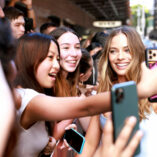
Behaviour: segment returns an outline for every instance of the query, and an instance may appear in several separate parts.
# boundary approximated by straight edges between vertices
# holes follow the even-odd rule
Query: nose
[[[121,51],[118,53],[118,59],[123,59],[125,54],[123,53],[125,52]]]
[[[60,69],[60,65],[58,60],[56,59],[54,59],[52,63],[52,66],[58,73]]]
[[[20,27],[21,32],[25,33],[23,32],[25,32],[25,28],[22,24]]]
[[[76,57],[78,54],[78,50],[74,49],[76,48],[71,48],[70,51],[70,55]]]

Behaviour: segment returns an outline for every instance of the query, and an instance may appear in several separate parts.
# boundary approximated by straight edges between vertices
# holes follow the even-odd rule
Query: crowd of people
[[[157,104],[148,102],[148,97],[157,94],[157,69],[147,69],[145,62],[145,47],[139,35],[133,27],[129,26],[123,26],[116,28],[109,33],[103,32],[96,32],[90,40],[81,41],[79,34],[71,28],[63,26],[50,22],[44,23],[40,28],[40,32],[35,31],[36,25],[35,16],[32,5],[32,0],[13,0],[8,4],[0,3],[0,82],[0,98],[1,102],[0,119],[0,133],[1,137],[0,144],[0,156],[11,157],[42,157],[46,156],[53,157],[119,157],[129,157],[133,156],[136,149],[141,141],[141,150],[137,157],[155,157],[157,153],[155,146],[157,126],[155,124],[157,117],[156,112]],[[125,122],[124,126],[115,142],[113,142],[113,126],[111,116],[112,112],[110,91],[113,85],[119,83],[133,80],[137,86],[139,115],[140,119],[140,128],[129,142],[129,138],[137,120],[134,116],[129,117]],[[78,154],[71,149],[63,137],[66,129],[74,128],[84,135],[86,140],[82,153]]]

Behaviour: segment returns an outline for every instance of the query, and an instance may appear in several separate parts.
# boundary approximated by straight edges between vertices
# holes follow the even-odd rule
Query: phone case
[[[68,131],[67,129],[64,135],[64,140],[65,138],[67,142],[72,149],[79,154],[81,154],[84,146],[85,141],[85,137],[75,130],[73,129],[69,129]]]
[[[157,48],[147,48],[145,52],[146,64],[149,69],[156,68],[157,68]],[[157,102],[157,95],[154,95],[148,98],[149,102]]]
[[[139,128],[139,123],[138,106],[138,100],[136,88],[136,85],[134,81],[129,81],[127,82],[121,83],[113,85],[112,89],[111,90],[111,94],[112,112],[112,117],[114,128],[114,141],[115,141],[124,125],[124,123],[127,117],[131,116],[135,116],[137,118],[137,122],[132,132],[130,139]],[[140,151],[140,144],[136,150],[135,154],[138,154]]]

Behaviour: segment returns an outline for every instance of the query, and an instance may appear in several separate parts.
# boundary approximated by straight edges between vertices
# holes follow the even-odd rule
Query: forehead
[[[63,34],[58,38],[58,42],[61,44],[62,43],[80,43],[80,42],[77,36],[74,34],[70,32],[67,32]]]
[[[13,24],[18,23],[24,24],[25,23],[24,18],[23,16],[19,16],[18,18],[14,19],[11,20],[11,23],[15,23]]]
[[[128,42],[126,35],[122,33],[119,33],[113,37],[111,41],[111,46],[115,46],[122,45],[127,46]]]
[[[51,41],[50,44],[49,49],[49,53],[53,53],[54,54],[59,55],[58,48],[55,42],[53,41]]]

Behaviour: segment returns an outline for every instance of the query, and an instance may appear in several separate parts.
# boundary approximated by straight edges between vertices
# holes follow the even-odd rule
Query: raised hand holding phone
[[[145,52],[146,60],[146,64],[149,69],[157,68],[157,48],[147,48]],[[157,102],[157,95],[154,95],[150,97],[147,99],[151,102]]]
[[[138,100],[136,88],[136,85],[134,81],[130,81],[126,82],[113,85],[111,92],[112,113],[112,116],[114,128],[114,140],[115,142],[120,133],[125,123],[125,119],[129,117],[130,116],[135,116],[137,120],[137,122],[133,131],[132,134],[131,139],[134,134],[139,128],[139,123],[138,106]],[[137,147],[135,154],[138,154],[140,151],[140,146]]]
[[[84,136],[80,134],[80,133],[75,130],[71,128],[71,129],[66,130],[64,136],[64,138],[72,149],[79,154],[83,153],[82,152],[85,141],[85,140]]]

